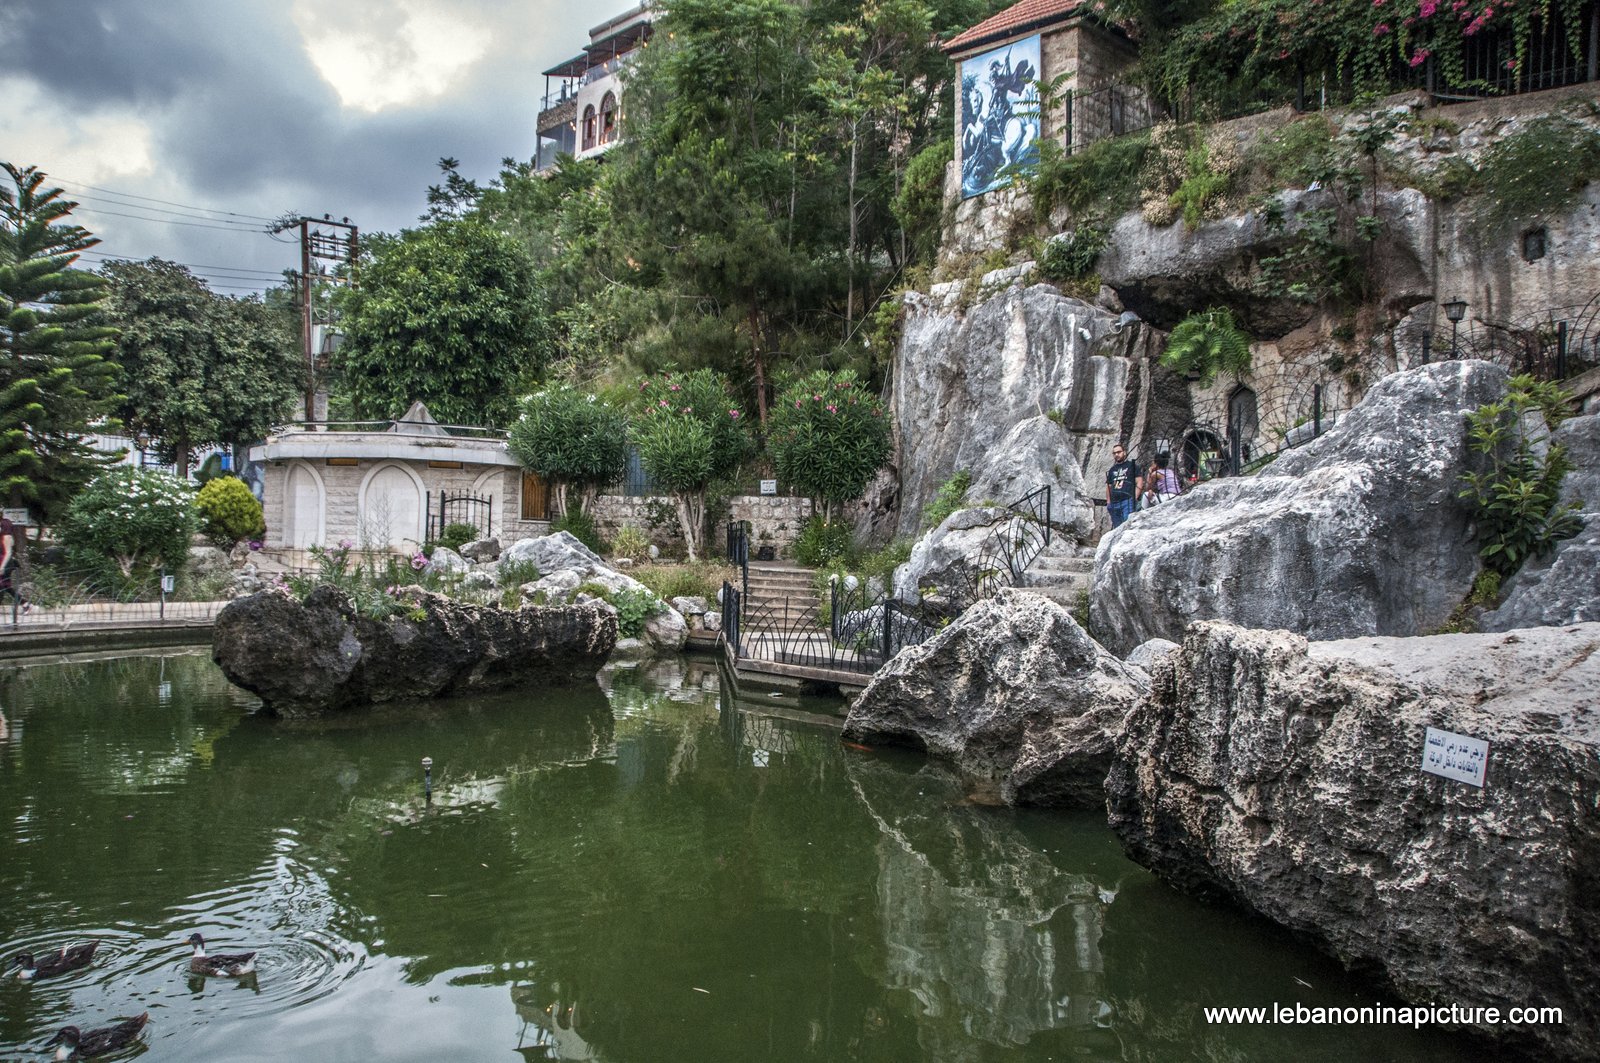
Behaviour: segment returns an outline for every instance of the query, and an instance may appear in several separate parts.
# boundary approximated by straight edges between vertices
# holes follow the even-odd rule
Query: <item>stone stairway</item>
[[[1095,547],[1083,546],[1057,540],[1053,542],[1037,557],[1023,574],[1020,589],[1051,598],[1067,608],[1075,608],[1083,595],[1089,592],[1092,580]]]
[[[815,570],[790,563],[780,562],[750,562],[749,568],[748,596],[743,604],[747,615],[753,610],[764,606],[780,612],[785,608],[785,598],[790,613],[798,617],[806,610],[817,610],[821,604],[814,589]]]

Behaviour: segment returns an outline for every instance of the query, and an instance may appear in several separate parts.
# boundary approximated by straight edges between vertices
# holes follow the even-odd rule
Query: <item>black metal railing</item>
[[[741,593],[748,598],[749,588],[749,528],[745,522],[730,522],[727,527],[727,561],[739,568],[741,576]]]
[[[438,497],[437,515],[430,520],[434,537],[442,540],[447,527],[452,524],[471,524],[478,530],[481,538],[491,538],[493,534],[493,496],[478,497],[460,493],[454,494],[441,490]]]
[[[721,597],[722,619],[722,633],[725,644],[730,647],[736,659],[742,655],[741,630],[740,620],[742,604],[742,593],[724,580]]]
[[[1455,325],[1448,324],[1438,332],[1424,332],[1413,364],[1460,358],[1482,359],[1501,365],[1510,372],[1558,382],[1600,365],[1600,293],[1584,305],[1554,308],[1518,321],[1489,320],[1470,318]]]
[[[963,566],[956,586],[944,589],[964,607],[991,596],[1003,587],[1020,585],[1025,570],[1051,542],[1052,488],[1046,484],[1003,508],[1010,514],[993,529],[983,542],[976,557]]]

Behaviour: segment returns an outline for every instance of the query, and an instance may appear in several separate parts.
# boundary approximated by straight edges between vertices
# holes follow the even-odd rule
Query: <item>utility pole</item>
[[[356,263],[359,252],[359,229],[346,217],[336,221],[326,214],[320,220],[302,216],[283,219],[274,225],[271,231],[277,233],[298,226],[300,236],[301,268],[299,274],[303,354],[306,360],[307,384],[304,400],[304,418],[308,423],[316,420],[315,404],[319,368],[314,343],[314,277],[324,277],[320,269],[313,275],[313,259],[346,263],[350,268],[349,282],[354,284]],[[345,230],[342,235],[325,230]]]

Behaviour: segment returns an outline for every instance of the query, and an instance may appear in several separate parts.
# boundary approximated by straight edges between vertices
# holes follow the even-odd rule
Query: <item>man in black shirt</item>
[[[1113,529],[1121,525],[1131,514],[1135,499],[1143,492],[1143,479],[1136,464],[1129,460],[1124,446],[1118,443],[1113,450],[1114,463],[1106,474],[1108,513]]]

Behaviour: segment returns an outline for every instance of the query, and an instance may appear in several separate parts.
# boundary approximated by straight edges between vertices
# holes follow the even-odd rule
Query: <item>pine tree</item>
[[[118,367],[108,359],[116,331],[95,321],[104,283],[96,274],[72,268],[79,253],[99,243],[87,230],[64,221],[77,204],[63,199],[62,189],[45,186],[45,175],[33,167],[23,169],[0,163],[15,188],[0,187],[0,494],[13,506],[26,506],[44,523],[59,515],[70,498],[105,463],[83,438],[104,416],[113,400]]]

